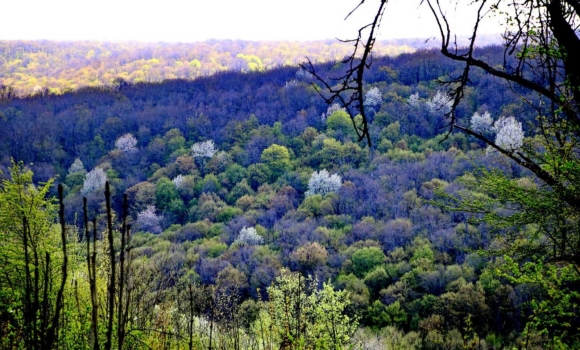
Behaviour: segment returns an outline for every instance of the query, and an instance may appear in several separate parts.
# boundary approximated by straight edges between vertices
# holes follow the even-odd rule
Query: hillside
[[[446,92],[436,81],[460,74],[462,67],[443,58],[438,52],[425,50],[375,59],[365,78],[367,94],[374,90],[379,100],[370,104],[372,149],[356,140],[350,119],[339,107],[324,104],[312,77],[294,66],[283,66],[300,58],[281,53],[278,60],[259,56],[260,47],[243,52],[260,57],[263,69],[252,69],[245,58],[222,65],[243,71],[205,72],[201,78],[163,81],[169,77],[157,72],[153,84],[131,78],[131,74],[142,71],[135,57],[115,60],[136,69],[122,78],[135,82],[107,88],[85,88],[61,95],[43,94],[22,98],[15,96],[0,103],[0,169],[7,180],[12,159],[23,162],[34,174],[36,184],[53,178],[63,187],[64,219],[73,226],[70,236],[78,270],[86,271],[83,235],[86,227],[80,216],[85,195],[89,218],[98,217],[100,296],[106,294],[106,208],[103,190],[105,179],[110,183],[114,218],[123,218],[123,193],[127,194],[131,232],[130,255],[133,276],[140,276],[141,300],[129,305],[144,312],[127,321],[139,330],[138,339],[158,347],[184,347],[196,328],[195,339],[205,346],[214,339],[221,344],[255,344],[281,336],[264,333],[263,323],[284,332],[275,310],[276,293],[286,288],[306,300],[305,292],[322,298],[304,301],[312,313],[304,316],[311,328],[322,323],[324,311],[312,311],[324,298],[312,291],[321,290],[325,281],[349,296],[329,294],[348,316],[351,324],[361,323],[359,331],[339,340],[361,348],[374,341],[378,349],[394,343],[399,348],[457,349],[466,347],[496,349],[545,344],[541,334],[530,332],[531,300],[544,300],[545,287],[519,278],[503,262],[505,237],[511,232],[520,239],[540,236],[538,226],[518,223],[495,227],[484,221],[482,212],[455,210],[454,197],[483,198],[502,209],[475,179],[493,168],[498,178],[535,187],[529,173],[497,152],[486,150],[483,143],[462,133],[449,134],[438,96]],[[458,123],[469,126],[475,113],[489,112],[493,121],[516,114],[523,122],[523,134],[532,135],[538,125],[534,112],[520,97],[535,98],[480,72],[473,72],[472,83],[458,111]],[[69,334],[84,334],[74,326],[89,319],[70,302]],[[78,46],[78,68],[106,52],[106,44],[87,57],[88,44]],[[503,61],[502,49],[491,45],[476,52],[497,64]],[[338,62],[317,65],[318,73],[332,78],[345,68]],[[178,54],[170,60],[159,60],[161,68],[198,57]],[[88,308],[88,282],[79,277],[83,301]],[[316,338],[310,330],[294,334],[307,343]],[[315,283],[295,281],[283,276],[313,276]],[[124,232],[109,241],[119,250]],[[561,319],[577,327],[577,317],[563,315]],[[208,323],[215,321],[220,333],[210,334]],[[232,294],[215,292],[236,290],[234,299],[218,299]],[[337,57],[323,56],[320,48],[319,61],[333,60]],[[45,191],[56,197],[56,187],[51,185]],[[528,247],[549,255],[541,245]],[[141,60],[150,60],[158,55],[154,51]],[[95,69],[108,66],[100,60]],[[203,293],[216,296],[208,302]],[[0,319],[0,326],[13,321]]]

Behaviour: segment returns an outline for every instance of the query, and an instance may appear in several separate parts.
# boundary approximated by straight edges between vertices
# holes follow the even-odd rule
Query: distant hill
[[[239,72],[260,71],[283,66],[296,66],[307,58],[316,63],[321,63],[340,60],[351,53],[352,45],[335,41],[289,42],[258,42],[221,40],[204,42],[188,43],[96,42],[92,41],[74,42],[39,41],[0,41],[0,84],[18,96],[24,96],[38,94],[59,94],[85,87],[111,86],[116,84],[121,80],[131,83],[148,82],[159,82],[172,79],[193,79],[203,76],[209,76],[221,71],[235,71]],[[403,53],[415,52],[414,48],[406,44],[378,43],[373,51],[380,56],[393,56]]]

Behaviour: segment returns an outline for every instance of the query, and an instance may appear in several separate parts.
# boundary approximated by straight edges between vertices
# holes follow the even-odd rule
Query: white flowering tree
[[[212,158],[217,151],[217,150],[213,141],[211,140],[206,140],[208,141],[198,142],[192,145],[191,150],[192,155],[195,159],[204,158]]]
[[[181,174],[172,179],[172,181],[174,184],[176,188],[180,189],[182,186],[184,182],[185,177]]]
[[[437,91],[433,98],[427,101],[426,105],[429,111],[434,114],[440,114],[438,113],[447,114],[451,111],[453,105],[453,101],[451,97],[446,94],[440,92],[442,91]]]
[[[135,153],[137,150],[136,146],[137,144],[137,140],[132,134],[128,133],[127,133],[118,138],[115,143],[115,147],[124,153]]]
[[[72,165],[70,167],[68,171],[68,174],[72,174],[79,173],[86,174],[86,171],[82,162],[79,158],[76,158]]]
[[[299,82],[297,80],[293,79],[291,80],[286,82],[284,88],[288,89],[295,88],[299,86]]]
[[[377,87],[374,87],[367,91],[365,95],[364,104],[365,106],[374,107],[374,108],[379,107],[382,103],[382,95],[380,91]]]
[[[151,205],[144,210],[138,213],[136,222],[135,223],[137,230],[149,232],[156,234],[162,232],[161,221],[163,217],[156,214],[156,210],[155,206]]]
[[[481,134],[485,134],[493,131],[493,120],[489,112],[485,111],[482,115],[477,112],[474,113],[471,119],[471,126],[472,130],[476,132]]]
[[[311,176],[308,185],[308,189],[305,193],[306,197],[314,195],[319,194],[323,196],[329,193],[338,192],[342,185],[342,181],[341,177],[337,174],[330,175],[326,169],[324,169],[319,172],[315,171]]]
[[[412,107],[418,107],[419,105],[420,97],[418,92],[417,92],[413,94],[408,98],[408,104]]]
[[[263,237],[259,235],[254,227],[246,227],[244,226],[240,231],[238,236],[235,240],[234,243],[239,243],[249,245],[260,245],[264,243]]]
[[[516,121],[514,117],[501,117],[494,123],[493,128],[496,133],[496,137],[495,141],[496,145],[505,150],[512,153],[520,149],[523,145],[524,134],[521,122]]]
[[[472,131],[481,135],[488,134],[495,134],[495,145],[509,153],[513,153],[521,149],[523,145],[524,135],[522,124],[513,117],[501,117],[494,122],[488,111],[482,114],[475,112],[470,121]],[[494,150],[491,146],[487,150]]]
[[[81,191],[80,191],[83,196],[85,196],[95,191],[104,187],[107,180],[107,176],[104,170],[99,167],[97,167],[88,173],[87,172]]]

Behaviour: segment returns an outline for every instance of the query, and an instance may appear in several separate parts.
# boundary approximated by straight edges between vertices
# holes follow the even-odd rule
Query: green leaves
[[[495,270],[495,274],[506,279],[510,283],[516,285],[527,285],[535,287],[540,292],[526,303],[531,310],[525,332],[529,334],[541,334],[550,348],[576,348],[580,343],[580,328],[571,326],[580,315],[580,292],[578,288],[580,281],[580,274],[575,265],[571,264],[547,264],[540,259],[519,264],[506,255],[504,264]]]
[[[276,280],[272,286],[268,288],[269,304],[264,304],[260,321],[269,324],[278,344],[273,345],[278,346],[285,345],[292,349],[343,349],[356,329],[358,322],[343,313],[350,303],[347,291],[335,291],[330,283],[323,283],[322,289],[318,289],[316,281],[310,277],[304,277],[299,274],[283,269],[281,274]]]
[[[261,160],[269,167],[272,174],[273,180],[277,179],[281,175],[288,170],[289,170],[291,165],[290,160],[290,155],[289,151],[286,147],[275,144],[274,143],[262,152],[261,156]]]

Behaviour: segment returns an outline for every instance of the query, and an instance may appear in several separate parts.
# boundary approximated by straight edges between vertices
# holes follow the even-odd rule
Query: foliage
[[[346,112],[344,108],[339,105],[341,104],[336,103],[332,103],[328,108],[326,112],[321,114],[321,121],[324,122],[326,121],[327,117],[331,116],[334,112],[339,111],[341,111]],[[302,68],[300,71],[304,71]]]
[[[118,138],[115,142],[115,147],[124,153],[128,154],[135,153],[137,150],[136,146],[137,144],[137,140],[132,134],[128,133],[129,134],[125,134]]]
[[[81,194],[86,195],[90,194],[104,187],[107,180],[107,175],[103,169],[99,167],[97,167],[87,173],[81,190]]]
[[[450,113],[453,105],[453,101],[451,97],[445,94],[438,90],[434,96],[429,100],[425,103],[430,113],[435,114],[442,114],[446,115],[446,114]]]
[[[500,117],[493,125],[493,130],[497,133],[496,135],[495,144],[501,148],[509,152],[513,153],[520,149],[523,145],[524,134],[522,128],[521,122],[517,122],[513,117],[504,118],[506,117]]]
[[[414,92],[416,93],[410,95],[407,101],[410,106],[413,107],[418,107],[419,105],[420,97],[418,92]]]
[[[505,263],[496,269],[495,273],[499,276],[506,278],[513,285],[527,285],[538,288],[539,295],[526,303],[531,308],[531,313],[528,317],[524,336],[533,339],[535,334],[539,336],[538,345],[553,348],[572,349],[580,345],[580,324],[578,320],[580,315],[580,292],[577,288],[580,284],[580,276],[575,266],[571,264],[566,264],[559,266],[544,263],[540,260],[519,264],[506,255]]]
[[[318,172],[316,170],[311,176],[308,183],[308,189],[305,193],[305,196],[308,197],[317,194],[319,194],[323,196],[330,193],[338,192],[342,185],[342,181],[340,176],[336,174],[330,175],[326,169],[324,169]]]
[[[68,173],[69,174],[81,173],[86,174],[86,171],[82,162],[79,158],[76,158],[69,168]]]
[[[162,232],[161,223],[162,218],[156,214],[156,210],[155,206],[149,205],[146,209],[142,211],[137,214],[137,219],[135,223],[136,229],[139,230],[152,233],[157,234]]]
[[[367,91],[365,95],[364,104],[371,107],[375,107],[375,108],[379,107],[382,102],[382,95],[380,91],[377,87],[373,87]]]
[[[325,247],[316,242],[311,243],[309,242],[297,248],[290,256],[293,261],[295,261],[299,268],[302,272],[315,270],[318,267],[324,266],[327,261],[328,257],[328,252]]]
[[[349,117],[347,113],[342,109],[338,109],[331,114],[327,116],[326,121],[326,125],[328,130],[336,134],[341,135],[347,135],[351,134],[352,128],[352,122]]]
[[[258,245],[263,244],[264,241],[262,236],[259,235],[254,227],[246,227],[244,226],[240,231],[238,236],[234,242],[234,243],[238,242],[242,244],[253,245]]]
[[[376,267],[381,266],[384,262],[386,257],[380,248],[376,247],[366,247],[356,251],[351,258],[352,262],[352,266],[353,272],[356,276],[360,278],[364,277],[367,273],[373,271]]]
[[[273,144],[265,149],[262,153],[260,159],[267,165],[271,171],[273,178],[275,179],[282,175],[285,171],[289,170],[291,165],[290,160],[290,154],[288,149],[284,146]]]
[[[480,134],[484,134],[488,133],[493,130],[493,120],[491,117],[490,113],[486,111],[482,114],[475,112],[471,118],[470,122],[472,130]]]
[[[172,179],[172,181],[177,189],[181,189],[185,185],[184,180],[185,177],[181,174]]]
[[[265,309],[270,311],[264,315],[271,328],[277,346],[293,349],[306,348],[317,348],[340,349],[348,343],[357,325],[357,321],[344,314],[345,309],[349,304],[347,292],[335,291],[329,283],[324,283],[321,290],[316,289],[316,284],[314,280],[286,270],[282,270],[280,275],[272,286],[268,288],[269,303],[273,307]]]
[[[217,150],[213,141],[211,140],[206,140],[208,141],[198,142],[193,144],[191,148],[191,151],[192,155],[195,159],[202,158],[211,158],[216,154]]]
[[[55,348],[58,342],[59,324],[63,309],[63,294],[67,276],[67,260],[64,222],[61,220],[61,250],[59,250],[59,235],[55,224],[57,213],[57,207],[52,199],[47,197],[52,185],[52,180],[37,187],[33,183],[33,174],[21,164],[14,164],[10,169],[10,180],[3,180],[0,184],[0,233],[2,237],[0,244],[0,272],[3,277],[0,280],[0,320],[0,346],[4,348],[38,348],[42,347]],[[62,264],[62,271],[57,269]]]
[[[88,87],[97,87],[126,88],[128,84],[134,83],[166,81],[172,79],[195,79],[227,71],[235,71],[239,72],[268,70],[287,65],[297,66],[308,55],[314,62],[327,62],[345,57],[351,46],[345,43],[323,41],[301,42],[274,41],[270,42],[250,42],[238,40],[226,41],[219,40],[196,43],[165,43],[161,45],[150,43],[125,42],[121,43],[92,41],[88,42],[77,42],[73,45],[52,41],[0,41],[0,85],[12,87],[12,94],[20,97],[43,93],[61,94]],[[383,55],[396,55],[415,50],[410,46],[378,41],[374,48]]]
[[[525,348],[525,342],[546,347],[556,344],[540,331],[546,328],[571,347],[575,316],[559,314],[550,327],[533,326],[533,302],[576,313],[575,301],[556,296],[560,301],[552,305],[541,284],[489,273],[502,268],[500,256],[509,255],[521,267],[541,255],[543,268],[573,266],[578,244],[577,215],[573,205],[560,199],[561,194],[534,178],[528,170],[509,162],[504,153],[484,151],[485,143],[462,134],[440,135],[443,117],[409,105],[409,95],[434,96],[435,79],[461,73],[462,67],[449,62],[431,50],[398,57],[376,57],[373,65],[365,74],[365,81],[383,93],[369,130],[379,149],[362,147],[338,131],[352,132],[352,121],[335,110],[329,124],[319,118],[329,108],[303,80],[290,89],[283,84],[296,78],[294,66],[250,74],[229,73],[193,81],[168,81],[162,84],[125,85],[119,90],[85,90],[65,95],[3,100],[0,104],[0,169],[8,168],[10,154],[30,162],[38,182],[57,176],[63,179],[64,199],[72,280],[66,286],[61,348],[77,348],[66,344],[91,344],[91,334],[98,333],[102,346],[108,325],[111,266],[115,266],[113,345],[123,338],[125,348],[190,348],[226,348],[279,348],[283,338],[268,331],[274,311],[266,292],[283,268],[300,271],[305,291],[321,291],[322,282],[309,288],[305,274],[311,274],[349,294],[345,314],[361,319],[363,337],[344,345],[356,347],[461,348],[479,344],[481,348]],[[108,224],[99,219],[89,256],[96,252],[97,332],[91,331],[91,271],[88,275],[84,227],[94,228],[79,221],[84,174],[67,172],[77,157],[89,168],[102,168],[111,182],[111,212],[113,240],[110,244]],[[512,155],[547,146],[536,133],[536,116],[517,95],[487,75],[474,72],[468,103],[459,107],[461,123],[470,123],[476,110],[488,110],[490,115],[514,115],[525,131],[524,143]],[[340,177],[331,193],[309,195],[309,180],[323,172],[314,169],[327,169],[327,178]],[[576,182],[574,162],[560,162],[575,155],[573,146],[559,158],[554,156],[546,171],[566,173],[572,183]],[[121,158],[114,141],[129,132],[138,139],[140,151]],[[106,205],[97,189],[87,196],[88,215],[107,216]],[[189,147],[201,140],[212,140],[216,151],[212,157],[193,158]],[[122,250],[123,192],[127,193],[132,237]],[[152,205],[153,229],[146,233],[138,227],[139,214],[145,212]],[[260,244],[231,244],[253,227]],[[497,66],[504,56],[494,47],[478,49]],[[571,278],[552,284],[574,296],[576,282]],[[55,248],[54,262],[58,264],[61,242],[51,230],[50,246]],[[128,317],[118,315],[119,290],[130,309]],[[320,69],[330,76],[345,66],[328,64]],[[121,255],[130,277],[120,286]],[[117,334],[119,318],[127,322],[127,337]],[[461,211],[448,212],[433,204],[432,200]],[[538,308],[538,317],[548,321],[552,316]],[[3,299],[6,307],[18,308],[13,299]],[[481,134],[494,142],[496,131]],[[1,312],[0,322],[7,320],[10,313]],[[518,90],[529,101],[536,96]],[[364,333],[384,327],[383,333]],[[52,275],[58,284],[61,271]]]

